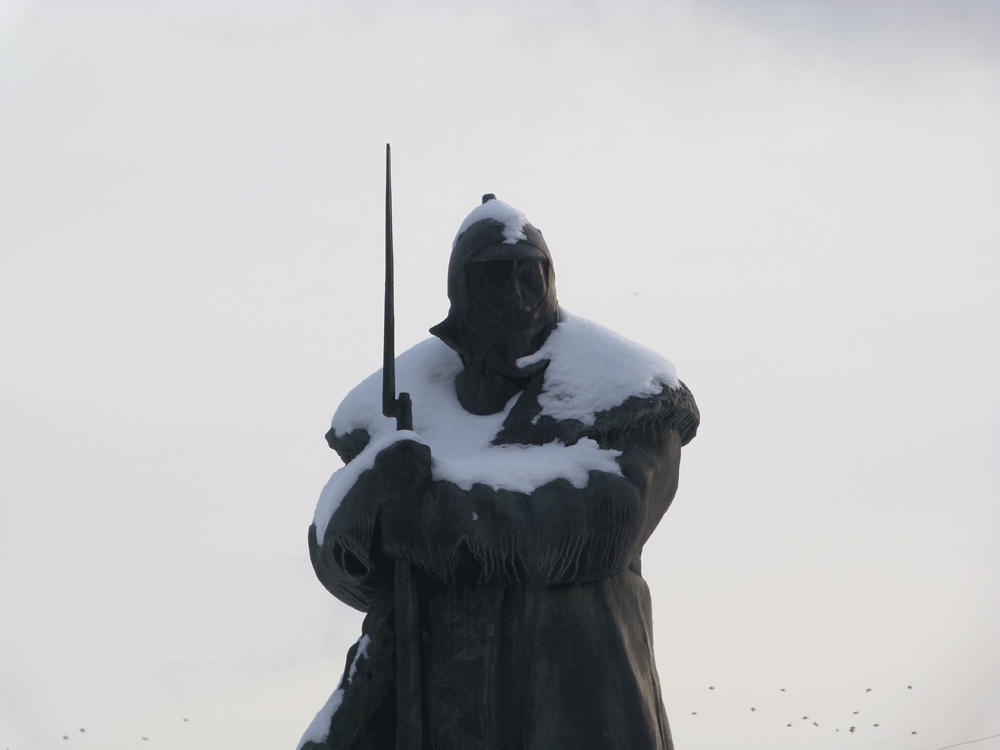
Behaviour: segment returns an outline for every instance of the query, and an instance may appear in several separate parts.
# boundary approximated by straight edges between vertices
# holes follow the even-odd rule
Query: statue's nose
[[[528,311],[532,306],[531,294],[522,281],[515,275],[513,282],[512,296],[514,304],[519,310]]]

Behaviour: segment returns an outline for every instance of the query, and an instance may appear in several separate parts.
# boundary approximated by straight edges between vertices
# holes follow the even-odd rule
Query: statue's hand
[[[429,447],[412,440],[401,440],[382,450],[376,457],[373,469],[380,494],[383,547],[388,554],[394,557],[406,557],[412,546],[422,507],[422,497],[431,484],[431,453]]]

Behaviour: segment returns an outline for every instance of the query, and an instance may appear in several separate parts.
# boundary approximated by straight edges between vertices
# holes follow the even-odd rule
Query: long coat
[[[425,740],[428,750],[551,750],[555,748],[669,750],[673,747],[654,660],[650,595],[640,571],[640,552],[676,493],[681,447],[694,437],[700,416],[692,396],[682,382],[651,395],[634,396],[594,417],[592,424],[546,417],[538,403],[545,375],[540,372],[518,398],[493,442],[506,445],[572,444],[590,438],[603,450],[617,451],[618,472],[591,470],[583,487],[559,478],[525,493],[476,484],[467,489],[438,478],[426,484],[419,515],[404,521],[412,526],[411,544],[391,554],[404,555],[415,568],[419,592]],[[383,549],[384,505],[386,481],[378,463],[359,474],[318,538],[315,523],[309,531],[310,554],[317,575],[329,591],[348,604],[367,613],[360,641],[350,650],[341,684],[301,747],[305,750],[352,748],[393,750],[395,738],[392,559]],[[370,441],[364,429],[340,435],[333,428],[326,437],[348,465]]]

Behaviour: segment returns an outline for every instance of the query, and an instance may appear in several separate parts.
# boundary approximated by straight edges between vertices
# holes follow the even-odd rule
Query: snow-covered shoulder
[[[593,425],[597,414],[620,405],[633,396],[652,396],[663,390],[664,386],[677,390],[679,383],[674,365],[661,356],[599,325],[561,310],[561,321],[540,349],[533,354],[518,360],[519,368],[547,358],[550,363],[545,371],[543,390],[538,400],[542,410],[538,416],[548,415],[557,420],[577,419],[587,426]]]
[[[555,439],[546,445],[493,444],[518,396],[513,397],[501,413],[484,416],[469,414],[458,402],[454,381],[462,366],[460,356],[439,340],[431,337],[396,358],[396,383],[399,390],[411,393],[414,432],[396,432],[394,420],[381,415],[382,370],[373,374],[348,394],[333,417],[332,426],[337,435],[345,436],[356,430],[366,430],[371,441],[350,463],[334,474],[322,492],[314,518],[318,540],[321,544],[327,527],[344,497],[365,470],[372,467],[377,453],[400,438],[416,439],[431,447],[433,479],[452,482],[466,490],[477,484],[528,494],[551,481],[563,478],[579,489],[586,486],[591,470],[619,475],[618,450],[602,449],[596,441],[586,436],[567,446]],[[585,425],[594,425],[595,416],[625,402],[630,396],[653,396],[667,387],[679,387],[673,366],[660,356],[597,325],[563,312],[560,322],[539,352],[518,361],[522,365],[541,359],[549,359],[539,400],[543,414],[559,420],[577,419]]]
[[[458,354],[439,339],[430,337],[397,356],[395,362],[395,378],[398,391],[410,393],[413,404],[413,425],[425,425],[428,420],[434,420],[437,411],[443,407],[449,412],[461,408],[454,394],[454,379],[462,369],[462,363]],[[396,430],[395,420],[381,415],[383,374],[381,367],[348,393],[337,409],[332,420],[332,426],[340,436],[358,429],[365,429],[373,439],[378,435]],[[424,432],[418,426],[415,431]]]

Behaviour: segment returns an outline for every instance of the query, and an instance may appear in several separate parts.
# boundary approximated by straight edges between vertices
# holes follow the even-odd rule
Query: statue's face
[[[548,261],[537,258],[519,258],[469,263],[465,269],[465,277],[467,298],[467,319],[473,345],[492,369],[510,377],[519,377],[526,374],[515,366],[516,360],[534,352],[541,346],[551,329],[554,317],[554,294],[550,295]]]
[[[536,257],[506,260],[495,260],[469,264],[466,269],[466,288],[469,295],[469,313],[474,325],[481,323],[489,327],[498,324],[506,328],[517,330],[531,325],[545,301],[548,290],[547,262]]]

